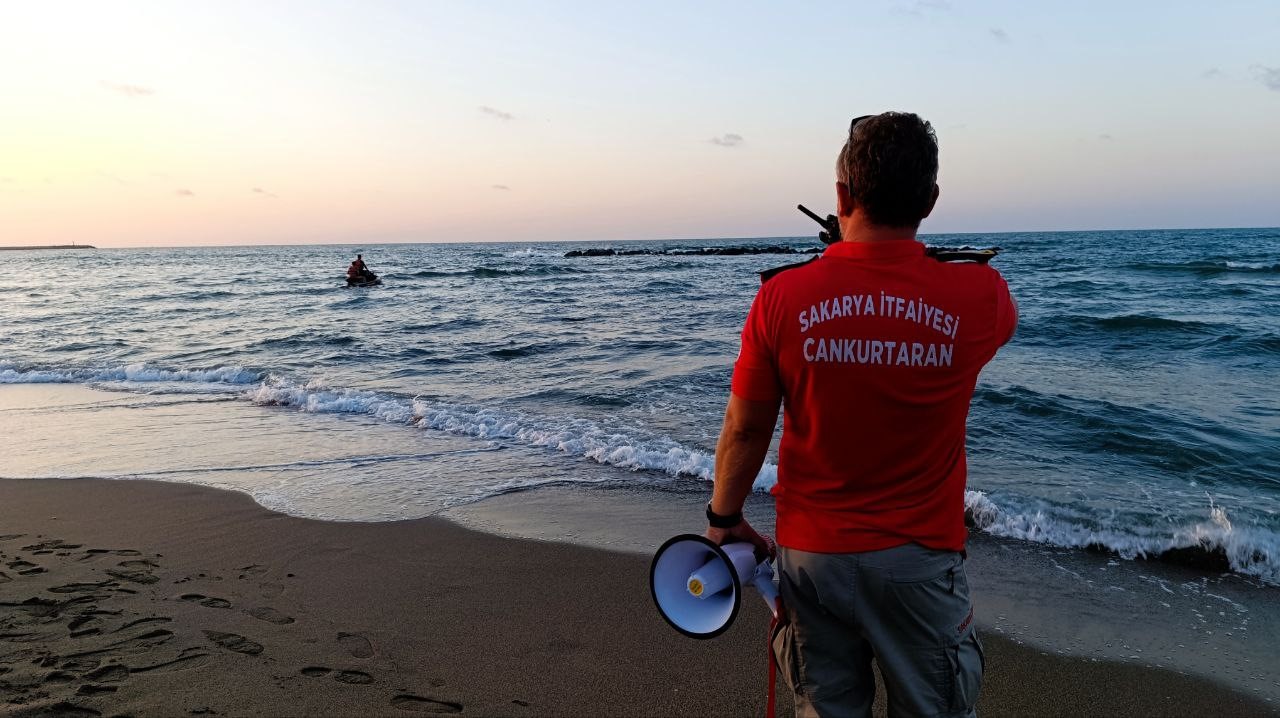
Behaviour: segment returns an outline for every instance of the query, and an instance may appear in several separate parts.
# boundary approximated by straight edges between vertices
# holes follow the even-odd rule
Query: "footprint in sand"
[[[63,670],[79,673],[90,671],[97,668],[100,662],[97,658],[74,656],[62,663],[59,667]]]
[[[131,668],[130,673],[136,674],[150,672],[158,672],[163,673],[183,670],[200,667],[206,664],[209,654],[200,652],[201,648],[191,647],[182,651],[176,659],[151,665]]]
[[[463,709],[462,704],[454,702],[437,700],[408,694],[402,694],[394,697],[390,702],[392,706],[405,711],[440,714],[454,714],[461,713]]]
[[[272,582],[267,582],[259,585],[262,598],[270,600],[280,596],[284,590],[283,584]]]
[[[150,573],[148,569],[115,568],[106,570],[107,575],[123,580],[146,585],[153,584],[159,581],[158,577]],[[132,562],[123,562],[126,563],[134,563]]]
[[[0,535],[0,541],[5,541],[23,537],[27,534],[6,534],[4,535]]]
[[[358,658],[366,658],[371,657],[374,653],[371,643],[366,637],[360,634],[340,632],[337,637],[339,644],[352,656]]]
[[[103,714],[96,710],[76,705],[66,701],[62,701],[47,708],[43,714],[38,713],[34,715],[58,716],[60,718],[97,718]]]
[[[12,569],[20,575],[32,575],[45,572],[44,568],[36,564],[21,559],[17,559],[6,564],[8,568]]]
[[[137,619],[124,624],[112,632],[117,633],[136,626],[153,623],[164,623],[171,622],[172,618],[155,616]]]
[[[205,607],[227,609],[231,608],[232,604],[224,599],[213,597],[209,597],[199,594],[185,594],[180,596],[180,600],[196,603]]]
[[[366,673],[359,671],[340,671],[333,677],[338,681],[346,684],[355,685],[366,685],[373,683],[373,677]]]
[[[262,653],[264,649],[262,645],[243,636],[236,634],[204,630],[204,635],[213,643],[227,650],[248,655],[257,655]]]
[[[77,593],[90,592],[117,585],[114,581],[106,580],[101,582],[91,583],[72,583],[53,587],[46,590],[52,593]]]
[[[68,544],[59,539],[51,539],[35,544],[22,547],[22,550],[31,551],[41,551],[68,550],[81,548],[83,544]]]
[[[293,623],[295,619],[289,616],[283,614],[270,607],[262,607],[245,610],[245,613],[257,619],[278,625],[284,625]]]
[[[5,583],[9,582],[13,580],[12,578],[2,571],[0,571],[0,583]]]
[[[90,681],[108,683],[116,683],[124,680],[129,676],[130,670],[128,667],[120,664],[109,664],[93,671],[85,675],[85,679]]]
[[[77,695],[86,696],[93,696],[105,693],[113,693],[117,691],[117,686],[110,686],[91,684],[82,684],[77,691]]]
[[[108,575],[119,579],[146,585],[153,584],[159,582],[159,577],[150,572],[154,569],[159,568],[159,564],[148,559],[136,559],[118,562],[116,568],[105,570]]]
[[[330,673],[334,673],[334,680],[351,685],[365,685],[373,683],[374,679],[370,674],[361,671],[345,670],[334,672],[333,669],[321,666],[308,666],[299,670],[302,675],[311,678],[327,677]]]

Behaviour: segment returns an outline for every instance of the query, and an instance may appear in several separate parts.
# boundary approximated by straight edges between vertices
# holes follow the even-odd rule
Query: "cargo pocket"
[[[775,627],[771,640],[772,649],[777,665],[779,674],[784,682],[796,696],[804,696],[799,665],[799,657],[794,628],[791,622],[781,622]]]
[[[955,645],[947,647],[947,654],[950,665],[952,680],[949,710],[956,715],[968,715],[973,711],[979,696],[985,664],[984,651],[976,632],[972,630]]]

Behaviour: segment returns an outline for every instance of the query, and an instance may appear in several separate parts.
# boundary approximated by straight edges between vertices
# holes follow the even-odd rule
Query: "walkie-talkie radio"
[[[1000,252],[1000,247],[976,248],[970,246],[954,247],[945,247],[927,246],[926,255],[943,262],[976,262],[982,264],[986,264]],[[824,228],[818,235],[819,240],[828,245],[841,241],[841,237],[838,220],[835,215],[829,215],[824,219],[801,204],[796,207],[807,216]]]

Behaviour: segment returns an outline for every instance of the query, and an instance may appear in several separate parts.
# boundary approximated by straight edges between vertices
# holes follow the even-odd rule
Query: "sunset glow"
[[[793,205],[831,206],[832,166],[851,116],[890,109],[916,111],[936,125],[942,152],[942,199],[926,232],[1172,227],[1267,226],[1280,224],[1280,53],[1275,42],[1280,5],[1268,2],[1223,5],[1074,3],[1049,12],[1017,2],[919,2],[778,4],[464,3],[9,3],[0,22],[0,244],[91,243],[100,246],[274,243],[623,239],[795,235],[813,230]]]

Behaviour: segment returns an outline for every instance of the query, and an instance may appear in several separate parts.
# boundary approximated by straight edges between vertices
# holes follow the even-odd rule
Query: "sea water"
[[[247,247],[13,252],[0,279],[0,384],[81,386],[108,392],[0,406],[9,452],[0,476],[153,478],[244,489],[275,510],[335,520],[390,520],[431,515],[498,496],[550,486],[642,493],[653,503],[706,495],[741,324],[760,281],[757,272],[798,258],[778,255],[706,256],[687,254],[565,257],[585,245],[566,243]],[[982,373],[968,422],[969,512],[976,529],[1027,547],[1104,548],[1123,558],[1205,559],[1266,586],[1280,580],[1280,229],[930,235],[928,243],[1003,247],[993,265],[1004,274],[1022,309],[1017,335]],[[807,251],[813,239],[788,239],[586,244],[655,251],[781,245]],[[345,289],[343,271],[358,250],[385,282],[379,288]],[[772,453],[755,486],[765,492],[777,477]],[[74,447],[49,437],[75,435]]]

